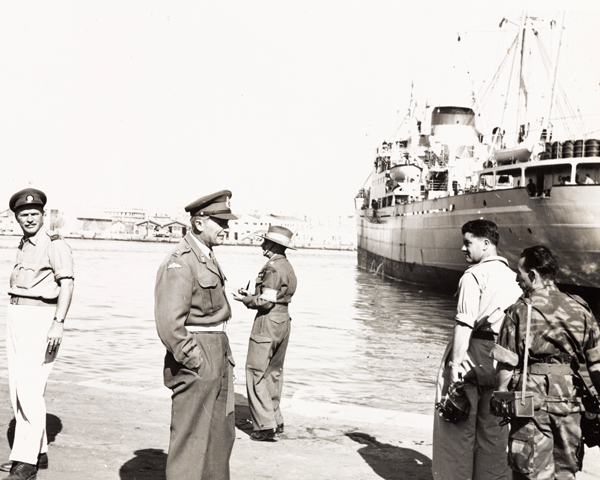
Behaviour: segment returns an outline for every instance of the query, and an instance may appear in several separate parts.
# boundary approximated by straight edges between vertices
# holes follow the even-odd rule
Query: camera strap
[[[532,311],[532,305],[527,303],[526,335],[525,339],[524,365],[523,366],[522,386],[521,405],[525,405],[526,401],[526,390],[527,382],[528,368],[530,336],[530,332]]]

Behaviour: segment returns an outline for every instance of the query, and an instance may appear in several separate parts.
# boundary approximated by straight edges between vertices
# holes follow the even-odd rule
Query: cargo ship
[[[420,114],[410,109],[395,138],[384,142],[377,148],[371,173],[355,199],[357,226],[358,265],[390,278],[455,292],[461,275],[468,266],[461,251],[462,242],[461,227],[467,221],[480,218],[494,221],[500,229],[499,254],[507,258],[514,269],[522,250],[532,245],[546,245],[556,254],[561,268],[557,283],[566,289],[581,294],[588,300],[598,298],[600,285],[600,140],[584,136],[560,140],[552,139],[554,127],[548,118],[519,123],[512,147],[503,128],[495,127],[486,136],[477,129],[477,114],[472,105],[439,104],[429,106]],[[516,42],[523,46],[527,29],[533,21],[524,15]]]

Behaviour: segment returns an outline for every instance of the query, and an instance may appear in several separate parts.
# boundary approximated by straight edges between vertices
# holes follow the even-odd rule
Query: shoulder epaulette
[[[58,240],[63,238],[61,236],[57,233],[49,231],[46,231],[47,234],[51,240],[52,241]]]
[[[591,309],[585,300],[583,300],[580,296],[573,294],[568,293],[566,292],[562,292],[564,293],[587,310],[589,312],[591,312]]]
[[[186,245],[186,246],[183,247],[174,251],[172,254],[173,257],[179,257],[182,255],[191,251],[191,247],[190,247]]]

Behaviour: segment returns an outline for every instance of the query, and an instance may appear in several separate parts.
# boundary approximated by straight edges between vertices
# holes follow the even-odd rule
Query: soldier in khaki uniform
[[[526,389],[534,394],[534,418],[512,418],[509,445],[509,463],[513,471],[513,479],[575,479],[576,472],[581,470],[584,450],[580,424],[583,407],[581,400],[582,393],[577,372],[581,363],[585,363],[595,388],[600,392],[600,330],[594,317],[587,305],[581,298],[560,292],[553,282],[558,270],[558,265],[550,250],[540,245],[523,250],[519,261],[517,278],[525,293],[507,311],[498,342],[491,353],[498,362],[497,391],[522,390],[521,375],[524,363],[527,310],[531,305],[531,318],[528,375]]]
[[[37,189],[27,188],[13,195],[8,204],[23,232],[14,268],[10,278],[9,303],[7,311],[7,333],[6,337],[10,395],[16,422],[15,436],[9,462],[1,465],[0,470],[11,472],[4,480],[32,480],[36,478],[38,468],[48,468],[46,424],[45,388],[63,337],[64,322],[71,302],[74,286],[73,260],[71,250],[62,237],[44,228],[44,209],[47,199],[45,194]]]
[[[291,329],[291,319],[289,315],[288,306],[296,290],[297,280],[293,269],[285,255],[285,249],[290,248],[290,242],[293,234],[288,228],[277,226],[270,226],[267,234],[263,236],[263,255],[269,259],[257,276],[254,296],[242,289],[234,295],[234,299],[243,302],[247,308],[257,310],[250,338],[246,366],[246,381],[249,404],[254,430],[250,437],[254,441],[273,441],[277,433],[283,433],[284,423],[280,408],[283,380],[283,366]]]
[[[225,294],[225,276],[211,250],[224,242],[224,232],[228,227],[228,220],[236,219],[229,207],[230,191],[224,190],[201,198],[187,206],[185,210],[191,214],[192,229],[160,265],[157,275],[155,290],[155,318],[158,334],[167,350],[164,363],[164,383],[172,392],[171,434],[166,471],[167,480],[226,480],[230,479],[229,462],[235,437],[234,415],[233,362],[225,327],[231,316],[231,308]]]

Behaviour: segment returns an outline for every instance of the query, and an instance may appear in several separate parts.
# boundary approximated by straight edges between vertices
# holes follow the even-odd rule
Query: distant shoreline
[[[142,242],[145,243],[167,243],[174,244],[179,242],[182,238],[112,238],[90,237],[67,235],[63,235],[64,238],[68,240],[73,239],[77,240],[106,241]],[[294,246],[294,248],[301,250],[320,250],[343,251],[356,251],[356,246]],[[225,243],[224,246],[260,247],[260,245],[256,245],[241,243]],[[1,233],[0,236],[5,237],[21,237],[21,234]]]

